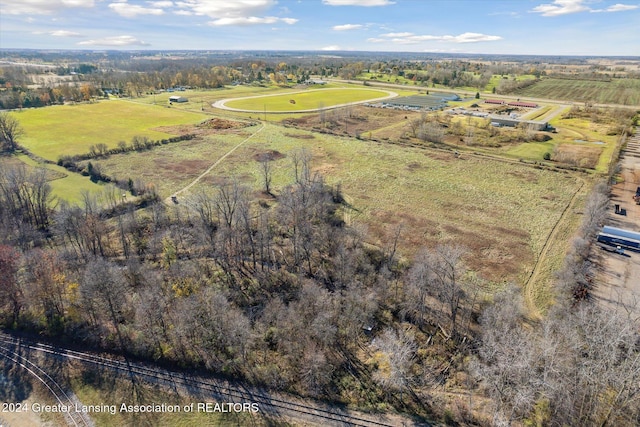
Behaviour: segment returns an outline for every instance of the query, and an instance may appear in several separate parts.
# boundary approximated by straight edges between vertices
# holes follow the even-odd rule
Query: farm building
[[[437,95],[420,95],[401,97],[396,98],[384,101],[383,106],[392,108],[396,108],[414,110],[420,110],[424,109],[429,110],[434,110],[441,109],[447,106],[447,101],[452,99],[454,95],[457,99],[457,95],[447,94],[439,94]]]
[[[310,85],[323,85],[327,84],[327,82],[323,80],[315,79],[310,79],[306,81],[305,80],[305,84]]]
[[[538,105],[534,103],[524,102],[510,102],[506,104],[509,106],[517,107],[532,108],[536,108],[539,106]]]
[[[186,97],[178,96],[172,96],[170,97],[169,98],[169,102],[174,102],[181,103],[188,102],[188,100]]]
[[[427,96],[433,96],[431,97],[439,98],[443,101],[458,101],[461,99],[457,94],[451,93],[434,93],[430,95]]]
[[[502,100],[490,99],[488,99],[484,101],[484,103],[489,104],[503,105],[505,102]]]
[[[536,131],[553,130],[549,127],[548,122],[542,121],[524,120],[520,120],[515,118],[511,118],[495,116],[491,116],[490,118],[492,126],[497,126],[516,127],[522,124],[530,126]]]

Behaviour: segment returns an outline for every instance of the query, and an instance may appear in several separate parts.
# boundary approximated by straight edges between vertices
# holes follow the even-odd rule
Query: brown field
[[[460,242],[468,248],[467,264],[482,277],[497,285],[507,281],[520,282],[533,267],[550,231],[577,188],[579,182],[569,174],[546,171],[511,162],[505,162],[467,155],[456,158],[451,151],[412,148],[269,125],[266,129],[240,146],[197,184],[190,192],[179,196],[180,202],[188,206],[191,195],[203,188],[210,189],[224,180],[233,179],[252,188],[257,195],[262,187],[258,160],[265,154],[273,158],[273,192],[277,195],[284,186],[292,182],[290,152],[304,146],[313,153],[313,170],[323,174],[330,185],[340,184],[352,208],[347,213],[352,224],[360,224],[368,229],[368,243],[384,248],[400,228],[399,254],[409,259],[422,247],[432,247],[444,242]],[[116,155],[98,162],[105,173],[119,178],[138,177],[149,183],[154,183],[161,197],[165,198],[187,185],[230,150],[256,131],[256,127],[205,133],[192,140],[155,148],[147,152]]]
[[[574,144],[563,144],[556,147],[552,156],[552,160],[574,166],[591,169],[595,169],[603,150],[601,147],[585,146]]]

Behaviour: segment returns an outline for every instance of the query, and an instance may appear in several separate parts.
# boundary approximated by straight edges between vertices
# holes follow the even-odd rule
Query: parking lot
[[[598,266],[595,280],[594,297],[609,308],[631,312],[633,317],[640,323],[640,251],[626,249],[623,254],[617,253],[613,247],[597,243],[594,257]],[[636,128],[635,135],[629,139],[626,150],[622,153],[621,160],[623,182],[613,186],[610,209],[606,225],[625,229],[640,232],[640,205],[636,205],[633,198],[640,183],[640,128]],[[616,214],[614,208],[616,204],[625,210],[626,215]]]

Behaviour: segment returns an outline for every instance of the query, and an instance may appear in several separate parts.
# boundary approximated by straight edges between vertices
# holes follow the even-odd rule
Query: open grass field
[[[0,156],[0,168],[7,167],[16,167],[25,166],[28,172],[32,171],[36,168],[43,168],[47,170],[47,178],[52,191],[52,195],[59,200],[64,200],[70,203],[80,203],[84,192],[97,194],[103,191],[104,185],[92,182],[89,178],[75,173],[71,173],[62,167],[51,164],[38,163],[25,155],[18,155],[14,156]]]
[[[569,100],[581,102],[589,102],[607,104],[640,105],[640,79],[614,79],[610,82],[602,81],[574,80],[564,79],[545,78],[533,85],[517,91],[510,95],[518,95],[530,97],[544,98],[562,100]]]
[[[365,101],[371,99],[382,98],[389,95],[387,92],[373,89],[339,88],[325,88],[321,89],[311,89],[304,91],[293,91],[290,93],[284,94],[249,97],[242,99],[233,100],[225,103],[225,107],[248,110],[259,112],[300,111],[334,106],[354,102]]]
[[[62,155],[70,155],[88,152],[91,145],[105,143],[109,148],[116,147],[119,141],[130,143],[133,136],[146,136],[154,140],[167,138],[173,135],[154,129],[161,126],[184,124],[194,124],[202,121],[208,116],[198,113],[177,110],[163,106],[144,105],[123,100],[111,100],[90,104],[54,106],[44,108],[24,110],[20,112],[13,113],[25,130],[25,134],[20,143],[35,154],[49,160],[56,161]]]
[[[383,245],[398,227],[402,227],[400,249],[409,258],[421,247],[447,242],[458,242],[469,247],[468,264],[482,276],[497,284],[507,281],[521,282],[532,268],[548,234],[578,187],[578,181],[572,175],[535,169],[522,165],[467,156],[455,158],[452,153],[408,148],[319,134],[270,125],[259,136],[246,142],[216,168],[192,191],[179,198],[187,206],[191,196],[202,188],[210,188],[225,179],[233,178],[259,192],[261,188],[258,155],[268,151],[276,151],[282,155],[273,165],[273,187],[276,194],[292,180],[289,154],[302,146],[312,150],[314,169],[324,175],[329,184],[340,184],[354,207],[350,215],[353,222],[366,225],[370,231],[372,244]],[[179,149],[175,146],[160,147],[147,153],[132,153],[114,156],[101,164],[107,174],[115,174],[152,171],[153,175],[144,178],[155,183],[164,197],[190,181],[229,150],[235,143],[229,138],[212,138],[205,140],[180,143]],[[246,128],[245,137],[255,128]]]

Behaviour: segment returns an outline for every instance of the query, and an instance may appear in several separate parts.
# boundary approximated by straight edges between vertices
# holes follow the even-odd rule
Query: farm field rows
[[[533,85],[517,91],[511,94],[529,97],[563,100],[573,99],[582,102],[591,102],[605,104],[640,105],[640,79],[614,79],[610,82],[604,81],[592,81],[546,78]]]

